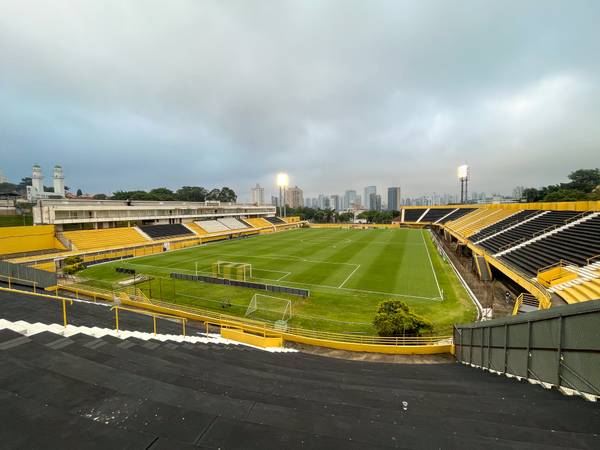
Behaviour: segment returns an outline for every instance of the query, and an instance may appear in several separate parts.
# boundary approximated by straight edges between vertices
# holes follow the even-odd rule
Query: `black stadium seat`
[[[597,216],[539,240],[504,254],[501,259],[521,269],[532,276],[537,274],[538,270],[557,263],[562,260],[568,261],[582,267],[587,264],[587,259],[600,255],[600,217]]]
[[[450,214],[438,223],[445,223],[449,221],[456,220],[460,218],[469,213],[474,211],[474,208],[461,208],[456,210]]]
[[[507,249],[525,240],[533,238],[536,234],[552,227],[562,225],[568,220],[582,213],[575,211],[546,211],[529,221],[500,233],[484,241],[479,244],[489,252],[494,254]]]
[[[452,212],[456,208],[431,208],[421,220],[421,222],[435,222],[445,216]]]
[[[177,236],[193,235],[195,234],[182,224],[164,224],[160,225],[144,225],[139,227],[143,232],[153,239],[164,239]]]
[[[404,212],[404,222],[416,222],[423,214],[423,213],[427,210],[422,208],[423,209],[405,209]]]
[[[523,221],[541,212],[537,210],[522,210],[515,214],[504,219],[489,226],[484,228],[474,235],[470,236],[470,240],[473,242],[476,242],[492,235],[512,226],[514,226]]]
[[[286,224],[286,222],[280,218],[275,216],[271,216],[273,217],[265,217],[266,220],[275,225]]]

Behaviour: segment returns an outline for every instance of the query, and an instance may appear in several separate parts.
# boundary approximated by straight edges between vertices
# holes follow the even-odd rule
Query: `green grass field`
[[[405,301],[418,313],[430,319],[434,324],[436,333],[448,333],[453,323],[475,320],[475,309],[451,268],[439,255],[427,231],[404,229],[368,230],[315,229],[300,229],[292,231],[261,235],[244,239],[212,243],[188,249],[93,266],[80,273],[86,284],[110,289],[117,282],[128,277],[115,271],[115,267],[127,267],[154,278],[138,286],[148,295],[176,303],[208,308],[230,314],[243,316],[254,293],[269,293],[243,288],[216,285],[200,282],[168,279],[170,272],[211,274],[211,266],[216,260],[252,264],[252,281],[309,289],[310,297],[305,299],[285,294],[269,294],[291,300],[293,315],[290,325],[322,330],[375,333],[371,323],[378,304],[386,299],[400,299]],[[263,312],[270,317],[254,317],[276,319],[278,312]],[[275,299],[270,307],[277,311],[277,303]]]

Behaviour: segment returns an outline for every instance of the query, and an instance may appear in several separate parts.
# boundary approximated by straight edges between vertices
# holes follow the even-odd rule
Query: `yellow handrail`
[[[524,298],[524,294],[523,293],[519,295],[515,301],[515,302],[513,310],[512,315],[517,315]]]
[[[115,319],[116,331],[119,331],[119,321],[118,314],[119,310],[122,310],[135,313],[149,316],[153,317],[153,330],[155,336],[157,333],[156,319],[159,318],[169,319],[180,320],[182,324],[182,335],[186,337],[186,326],[187,318],[175,315],[146,311],[138,309],[125,307],[116,305],[111,308],[111,311],[115,310]]]
[[[71,306],[73,304],[73,300],[68,298],[58,296],[58,289],[55,295],[43,294],[33,292],[29,292],[11,288],[0,287],[0,290],[3,291],[38,297],[46,298],[54,300],[62,301],[63,311],[63,323],[65,327],[69,324],[67,322],[66,305],[68,301]]]

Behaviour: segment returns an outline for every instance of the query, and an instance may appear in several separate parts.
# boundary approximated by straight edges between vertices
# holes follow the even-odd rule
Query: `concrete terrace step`
[[[219,335],[211,334],[207,336],[189,336],[166,334],[157,334],[135,331],[117,330],[95,327],[79,326],[67,325],[66,327],[56,324],[30,323],[21,320],[13,322],[4,319],[0,319],[0,330],[5,329],[14,331],[25,336],[30,336],[44,332],[48,332],[67,337],[82,334],[95,338],[101,338],[106,336],[110,336],[122,339],[134,338],[146,341],[153,340],[161,342],[169,342],[199,344],[242,345],[246,345],[241,343],[223,338]],[[281,353],[292,352],[297,352],[297,350],[284,348],[269,348],[265,349],[259,348],[262,350]]]

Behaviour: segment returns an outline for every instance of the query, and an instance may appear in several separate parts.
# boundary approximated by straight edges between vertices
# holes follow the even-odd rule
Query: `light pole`
[[[461,205],[468,201],[468,187],[469,169],[469,165],[460,165],[457,170],[457,175],[460,182],[461,188]]]
[[[280,216],[284,217],[286,216],[285,203],[285,190],[289,183],[289,176],[285,173],[277,173],[277,185],[279,188],[279,198],[280,212]]]

